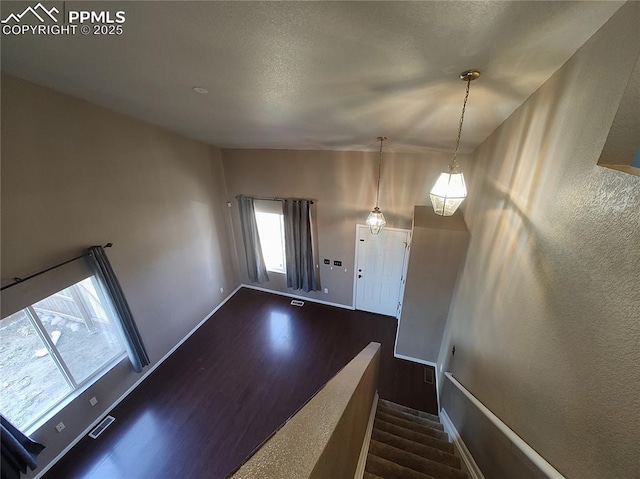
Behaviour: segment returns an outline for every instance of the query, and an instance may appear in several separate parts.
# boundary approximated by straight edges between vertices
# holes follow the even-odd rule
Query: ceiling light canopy
[[[373,210],[369,214],[366,223],[369,227],[372,235],[377,235],[382,229],[386,223],[384,216],[378,205],[379,200],[380,184],[382,160],[382,155],[383,143],[388,138],[384,136],[376,137],[380,142],[380,146],[378,166],[377,192],[376,197],[376,204]]]
[[[457,163],[457,157],[466,107],[470,89],[470,82],[476,79],[480,76],[480,72],[475,70],[469,70],[460,74],[460,79],[467,82],[467,86],[459,126],[455,148],[452,161],[447,170],[440,175],[430,193],[430,197],[435,213],[442,216],[452,216],[466,197],[467,193],[466,187],[463,175]]]

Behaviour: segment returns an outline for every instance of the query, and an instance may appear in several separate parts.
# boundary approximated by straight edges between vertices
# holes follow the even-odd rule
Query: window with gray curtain
[[[269,280],[261,246],[255,214],[254,198],[240,195],[236,197],[238,202],[245,254],[248,276],[250,281],[257,283],[268,282]]]
[[[93,384],[101,375],[119,363],[127,350],[134,370],[140,372],[149,362],[149,358],[122,290],[102,246],[95,246],[84,254],[0,287],[0,341],[3,345],[0,373],[4,384],[0,400],[0,412],[16,427],[28,434],[33,432],[64,407],[68,399],[88,385]]]
[[[316,277],[315,273],[310,209],[312,204],[311,200],[287,199],[283,201],[286,264],[287,287],[308,292],[317,290]]]

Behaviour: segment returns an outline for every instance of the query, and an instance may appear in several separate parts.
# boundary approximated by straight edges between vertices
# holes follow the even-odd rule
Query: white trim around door
[[[398,287],[398,302],[393,316],[399,318],[401,310],[404,292],[408,263],[408,258],[410,249],[411,231],[406,229],[396,228],[384,228],[381,233],[382,235],[386,231],[400,232],[406,234],[404,242],[405,248],[403,254],[403,263],[401,267],[401,272]],[[358,281],[360,273],[359,269],[362,269],[359,263],[360,244],[361,235],[368,234],[368,226],[361,224],[356,224],[356,229],[354,250],[353,293],[352,302],[354,309],[358,309]],[[361,309],[365,311],[381,314],[386,314],[369,309]]]

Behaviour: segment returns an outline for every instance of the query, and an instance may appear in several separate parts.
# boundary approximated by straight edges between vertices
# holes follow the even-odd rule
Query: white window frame
[[[286,255],[285,251],[284,226],[283,214],[256,211],[256,218],[258,225],[258,233],[260,236],[259,220],[258,215],[273,215],[278,217],[279,221],[280,236],[281,240],[280,243],[281,247],[282,263],[282,269],[276,266],[270,265],[266,265],[267,271],[279,273],[286,274]],[[268,255],[266,249],[266,243],[261,237],[261,245],[263,256],[266,258]]]
[[[254,204],[256,217],[256,222],[259,223],[258,218],[258,214],[271,214],[279,216],[282,253],[282,268],[272,267],[267,266],[267,271],[282,274],[286,274],[286,249],[284,229],[284,215],[282,211],[282,202],[278,201],[264,200],[256,200]],[[261,245],[263,256],[266,256],[265,247],[265,242],[261,239]],[[258,226],[258,234],[260,234],[260,229]]]
[[[57,347],[53,342],[41,319],[35,310],[34,305],[43,298],[19,310],[24,312],[30,324],[34,329],[40,340],[47,349],[54,364],[71,390],[52,405],[33,418],[26,424],[19,428],[28,435],[32,434],[40,428],[43,424],[54,416],[123,360],[127,357],[126,347],[119,326],[116,322],[121,320],[117,317],[112,317],[115,313],[111,297],[95,275],[91,275],[71,285],[62,288],[58,293],[91,277],[92,282],[102,301],[109,303],[102,305],[109,316],[109,320],[114,322],[113,324],[118,334],[121,350],[103,361],[102,365],[80,382],[76,381]]]

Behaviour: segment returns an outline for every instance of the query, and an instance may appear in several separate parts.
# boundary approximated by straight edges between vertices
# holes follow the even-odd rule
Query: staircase
[[[462,471],[459,457],[454,454],[454,448],[437,416],[380,399],[378,403],[364,475],[364,479],[467,479],[467,475]]]

